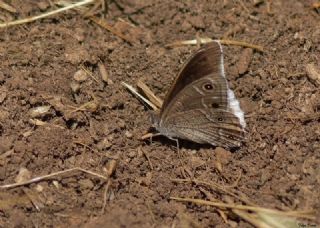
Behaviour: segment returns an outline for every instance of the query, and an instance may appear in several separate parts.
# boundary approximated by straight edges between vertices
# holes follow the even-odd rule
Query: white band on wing
[[[227,81],[227,87],[228,103],[229,109],[230,107],[232,111],[235,116],[238,117],[240,123],[243,128],[245,128],[246,125],[244,117],[244,112],[241,110],[239,102],[236,98],[233,91],[230,89]],[[220,68],[222,76],[227,80],[225,74],[224,66],[223,51],[221,43],[218,41],[216,41],[219,45],[221,53]]]

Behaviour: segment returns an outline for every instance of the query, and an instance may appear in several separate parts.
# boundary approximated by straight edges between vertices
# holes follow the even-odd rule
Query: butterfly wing
[[[221,90],[226,90],[227,84],[225,80],[219,76],[219,72],[221,72],[223,65],[221,65],[221,61],[222,51],[220,44],[217,42],[212,42],[203,46],[188,59],[182,68],[172,86],[167,94],[163,104],[160,112],[160,116],[164,116],[171,111],[176,101],[178,94],[182,94],[189,97],[192,97],[192,94],[181,93],[181,91],[187,87],[192,83],[200,79],[210,75],[212,76],[208,78],[216,81],[215,85],[221,88]],[[210,91],[218,93],[219,88],[215,90]],[[221,100],[222,103],[226,104],[227,100]],[[223,96],[220,96],[220,100],[224,98]]]
[[[243,139],[243,130],[245,126],[243,114],[240,108],[239,103],[235,98],[233,93],[228,87],[227,81],[224,75],[224,71],[222,49],[218,42],[213,42],[204,46],[192,56],[183,68],[173,86],[168,94],[160,113],[160,121],[158,129],[161,133],[171,138],[177,137],[186,139],[200,143],[207,143],[219,146],[232,147],[239,146],[239,142]]]
[[[244,132],[242,127],[239,122],[238,118],[230,112],[226,111],[222,109],[214,109],[216,110],[210,109],[195,109],[182,112],[173,115],[167,119],[165,123],[166,129],[171,129],[167,132],[171,138],[176,138],[174,137],[185,139],[199,143],[206,143],[218,146],[230,148],[231,147],[240,147],[241,142],[244,138]]]

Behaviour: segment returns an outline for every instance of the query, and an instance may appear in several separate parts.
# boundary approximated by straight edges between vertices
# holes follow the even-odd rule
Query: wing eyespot
[[[213,84],[209,83],[204,83],[206,84],[203,84],[202,88],[206,91],[212,91],[214,88]]]

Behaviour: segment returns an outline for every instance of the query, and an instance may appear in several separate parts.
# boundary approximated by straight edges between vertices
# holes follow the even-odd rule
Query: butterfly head
[[[159,129],[160,121],[160,117],[158,113],[153,111],[150,111],[150,120],[152,124],[153,127],[157,129]]]

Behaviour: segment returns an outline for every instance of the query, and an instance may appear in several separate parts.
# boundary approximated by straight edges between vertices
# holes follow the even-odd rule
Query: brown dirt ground
[[[266,0],[256,5],[251,1],[218,0],[214,1],[131,1],[119,0],[110,2],[106,21],[119,27],[125,25],[119,18],[138,26],[128,36],[134,43],[130,44],[82,16],[77,11],[70,11],[31,23],[0,29],[0,184],[14,183],[20,169],[24,167],[35,177],[75,167],[80,167],[106,176],[112,161],[117,164],[106,189],[106,184],[100,178],[82,173],[69,174],[25,186],[0,191],[0,227],[42,227],[46,226],[69,227],[81,226],[92,227],[194,227],[226,227],[230,226],[251,227],[246,221],[229,214],[227,224],[215,208],[170,200],[170,196],[225,200],[227,196],[216,189],[203,185],[173,182],[174,178],[192,178],[225,186],[235,185],[230,189],[255,204],[264,207],[287,210],[320,210],[320,128],[319,119],[320,97],[319,84],[309,79],[306,72],[306,65],[312,63],[320,65],[320,13],[310,7],[315,1],[307,0],[293,1],[277,0],[272,2],[269,10]],[[160,98],[164,97],[183,62],[196,47],[165,48],[166,44],[177,40],[194,39],[198,33],[201,37],[226,38],[258,44],[265,47],[265,53],[235,46],[224,46],[227,77],[246,114],[247,128],[247,140],[241,148],[232,152],[208,146],[195,145],[189,142],[181,142],[181,155],[177,153],[175,143],[163,137],[154,138],[152,142],[138,139],[150,129],[148,110],[120,84],[123,80],[133,85],[141,78]],[[9,2],[19,11],[12,18],[21,18],[42,13],[53,8],[44,0],[37,4],[33,1],[13,0]],[[106,84],[101,80],[98,65],[101,60],[114,84]],[[35,107],[49,106],[49,110],[40,115],[35,113]],[[91,72],[92,76],[75,74],[84,67]],[[47,124],[36,123],[30,119],[43,121]],[[10,17],[9,12],[1,11],[3,15]],[[81,106],[89,101],[92,106]]]

